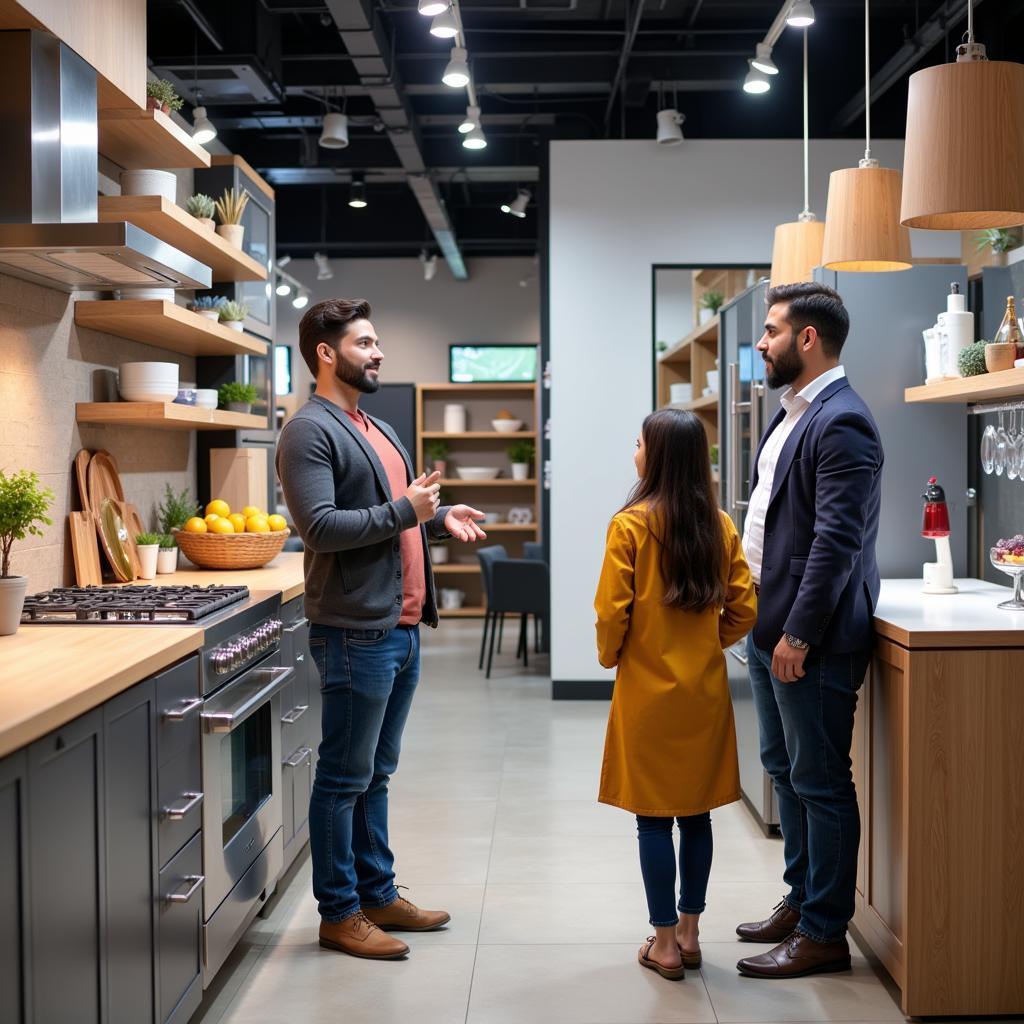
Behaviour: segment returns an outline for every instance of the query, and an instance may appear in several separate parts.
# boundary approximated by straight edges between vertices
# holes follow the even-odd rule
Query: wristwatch
[[[806,650],[810,647],[809,643],[796,637],[789,633],[785,633],[784,638],[791,647],[801,650]]]

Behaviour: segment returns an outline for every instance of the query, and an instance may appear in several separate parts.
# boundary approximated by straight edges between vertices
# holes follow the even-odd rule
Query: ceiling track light
[[[448,9],[450,5],[448,0],[418,0],[417,9],[420,14],[427,17],[435,17],[441,14]]]
[[[815,23],[815,13],[812,4],[809,0],[794,0],[790,7],[786,20],[789,26],[799,28],[806,28]]]
[[[334,274],[326,254],[321,252],[316,252],[313,257],[317,270],[317,281],[329,280],[333,278]]]
[[[361,176],[353,176],[351,183],[348,204],[351,207],[357,209],[364,209],[369,205],[366,197],[365,182]]]
[[[329,112],[324,115],[321,134],[318,141],[321,147],[331,149],[340,149],[347,148],[349,144],[348,123],[347,115],[339,112]]]
[[[309,291],[305,289],[300,289],[292,300],[292,306],[296,309],[303,309],[308,304],[310,297]]]
[[[487,139],[479,123],[477,122],[469,132],[464,134],[462,144],[464,148],[472,150],[481,150],[487,147]]]
[[[432,280],[436,274],[438,261],[436,254],[429,254],[425,249],[420,252],[419,258],[422,265],[424,280],[428,282]]]
[[[510,202],[502,204],[500,208],[502,212],[516,217],[521,219],[525,217],[528,206],[532,197],[532,193],[526,189],[518,188],[515,196]]]
[[[470,83],[470,75],[468,67],[468,51],[463,47],[456,45],[452,47],[450,59],[442,76],[443,83],[452,88],[464,88]]]
[[[291,284],[284,277],[279,275],[277,284],[275,290],[276,296],[285,297],[291,293],[292,289]]]
[[[195,93],[196,105],[193,110],[193,117],[192,140],[198,144],[203,145],[214,140],[217,136],[217,129],[207,117],[207,109],[202,103],[202,91],[196,88]]]
[[[752,59],[748,61],[750,67],[743,84],[743,90],[749,94],[762,94],[768,92],[771,87],[771,84],[766,74],[755,67]]]
[[[429,31],[431,35],[443,39],[452,39],[458,36],[460,30],[454,7],[450,7],[433,18]]]
[[[683,142],[683,135],[681,126],[685,120],[685,115],[680,114],[676,109],[666,108],[657,112],[657,131],[656,140],[658,144],[665,146],[674,146]]]
[[[750,62],[752,67],[767,75],[776,75],[780,72],[772,57],[772,51],[773,47],[767,42],[762,42],[757,44],[755,57]]]
[[[467,106],[465,118],[458,126],[458,132],[461,134],[467,134],[480,125],[481,112],[479,106],[470,105]]]

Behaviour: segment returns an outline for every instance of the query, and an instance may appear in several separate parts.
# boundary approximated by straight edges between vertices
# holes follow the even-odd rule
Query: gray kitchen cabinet
[[[103,1018],[105,987],[103,967],[105,882],[104,861],[103,711],[97,708],[28,746],[29,773],[27,823],[29,864],[27,945],[30,962],[32,1020],[39,1024],[91,1024]]]
[[[26,866],[25,793],[27,778],[27,757],[23,750],[0,761],[0,865],[4,866],[0,873],[0,1021],[23,1024],[28,1018],[24,987],[26,972],[22,891]]]
[[[160,955],[158,1011],[158,1020],[164,1024],[184,1024],[199,1006],[202,998],[202,834],[197,834],[159,873],[156,906]]]

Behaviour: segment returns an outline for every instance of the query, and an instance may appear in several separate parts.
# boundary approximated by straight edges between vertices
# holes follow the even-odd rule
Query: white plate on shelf
[[[456,467],[455,471],[459,479],[470,481],[477,481],[492,480],[498,477],[500,472],[500,468],[484,467]]]

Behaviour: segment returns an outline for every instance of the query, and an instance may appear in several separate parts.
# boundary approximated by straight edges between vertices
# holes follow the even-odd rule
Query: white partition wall
[[[552,373],[551,414],[551,465],[552,674],[556,696],[585,696],[599,694],[613,674],[600,669],[595,656],[593,600],[608,520],[623,501],[634,479],[632,452],[639,426],[652,405],[652,334],[651,267],[655,263],[756,265],[769,263],[775,224],[796,218],[802,199],[802,149],[797,141],[694,140],[665,150],[653,141],[552,142],[550,152],[549,312]],[[855,140],[811,142],[812,209],[824,218],[829,171],[856,165],[864,147]],[[960,256],[959,233],[913,232],[914,256]],[[885,167],[901,166],[903,141],[874,142],[873,153]]]

